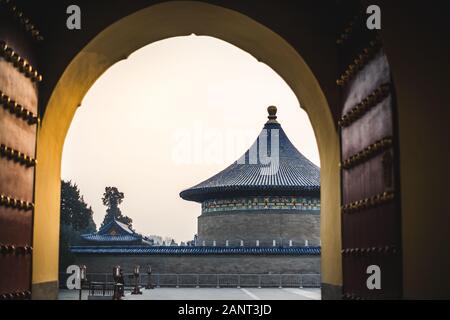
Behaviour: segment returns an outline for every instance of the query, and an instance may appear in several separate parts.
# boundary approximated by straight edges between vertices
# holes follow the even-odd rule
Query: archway
[[[322,282],[334,286],[341,285],[342,279],[340,247],[341,242],[340,209],[339,142],[336,128],[325,96],[315,76],[299,53],[287,42],[274,32],[248,17],[234,11],[205,3],[186,1],[181,2],[173,1],[148,7],[116,22],[99,34],[72,60],[59,80],[50,98],[38,133],[37,150],[38,164],[36,168],[34,234],[33,269],[33,296],[38,297],[46,290],[52,290],[57,284],[58,262],[60,176],[62,150],[66,134],[74,114],[83,97],[98,77],[113,64],[140,48],[155,41],[171,37],[193,34],[212,36],[228,42],[249,53],[272,68],[282,77],[295,93],[301,105],[308,113],[316,135],[321,161],[321,202]]]

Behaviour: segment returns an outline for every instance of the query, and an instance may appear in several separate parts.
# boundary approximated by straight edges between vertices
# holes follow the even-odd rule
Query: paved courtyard
[[[151,290],[142,289],[143,295],[132,295],[127,291],[124,300],[321,300],[320,288],[304,288],[302,289],[296,288],[211,288],[158,288]],[[79,291],[75,290],[60,290],[59,297],[60,300],[79,300]],[[87,300],[88,291],[84,289],[82,299]]]

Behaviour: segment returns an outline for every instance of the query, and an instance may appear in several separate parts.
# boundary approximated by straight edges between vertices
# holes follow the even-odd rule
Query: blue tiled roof
[[[257,160],[253,164],[249,161],[250,149],[244,154],[245,162],[237,161],[227,168],[209,179],[189,189],[183,191],[179,194],[183,199],[192,201],[203,202],[204,200],[218,198],[225,196],[246,195],[285,195],[289,196],[307,194],[318,196],[320,191],[320,169],[300,153],[291,142],[278,122],[269,121],[264,127],[267,131],[267,149],[271,150],[271,134],[277,134],[273,129],[278,129],[279,139],[279,169],[271,174],[263,174],[261,169],[270,167],[260,159],[258,150]],[[253,145],[259,150],[259,141],[261,134]]]
[[[141,239],[142,238],[137,236],[131,235],[117,235],[113,236],[111,235],[91,234],[85,234],[87,235],[82,235],[82,238],[89,241],[98,241],[117,242],[121,242],[136,241]]]
[[[72,246],[70,249],[72,253],[87,254],[115,254],[148,255],[222,255],[236,254],[255,255],[320,255],[321,251],[320,247],[313,246],[305,247],[160,247],[152,246],[148,247],[134,246],[123,246],[119,247],[107,246]]]
[[[115,220],[117,219],[112,219],[109,223],[105,224],[102,228],[101,227],[97,234],[101,235],[105,235],[109,234],[110,231],[113,227],[117,233],[118,231],[118,235],[132,235],[136,233],[132,230],[131,230],[129,226],[124,224],[119,221]]]
[[[129,226],[122,223],[114,219],[108,223],[103,226],[97,233],[87,234],[80,235],[83,241],[90,242],[99,242],[114,243],[141,242],[144,244],[150,245],[150,242],[148,241],[139,234],[132,230]],[[112,233],[110,232],[115,231]]]

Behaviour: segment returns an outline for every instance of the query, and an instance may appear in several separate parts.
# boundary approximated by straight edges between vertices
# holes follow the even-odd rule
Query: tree
[[[75,260],[74,256],[70,253],[69,246],[76,244],[79,240],[82,233],[92,233],[96,231],[96,226],[93,217],[93,212],[90,206],[86,203],[81,195],[77,185],[72,183],[71,181],[61,181],[60,232],[60,267],[63,271],[68,265],[73,264]]]
[[[61,217],[60,223],[63,225],[70,226],[74,231],[90,233],[96,231],[96,227],[93,218],[93,212],[91,207],[87,205],[80,193],[78,186],[70,181],[61,181]]]
[[[102,200],[104,205],[107,206],[107,213],[102,224],[102,227],[114,219],[123,223],[127,225],[132,229],[132,219],[127,216],[122,215],[120,208],[118,207],[122,202],[124,198],[124,193],[119,191],[117,187],[106,187],[103,196]]]

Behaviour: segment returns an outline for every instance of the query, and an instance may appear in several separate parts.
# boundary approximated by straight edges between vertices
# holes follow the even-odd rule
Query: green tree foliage
[[[85,202],[76,184],[72,184],[71,182],[62,181],[61,188],[61,224],[69,226],[75,231],[88,233],[95,232],[96,228],[93,218],[93,211]]]
[[[119,205],[121,204],[124,198],[124,193],[119,191],[117,187],[106,187],[103,196],[102,200],[104,205],[107,206],[107,213],[102,224],[102,227],[114,219],[123,223],[127,225],[132,229],[132,219],[127,216],[122,215]]]
[[[60,268],[63,273],[67,266],[74,263],[74,256],[69,252],[69,247],[78,243],[81,234],[88,233],[92,233],[96,231],[96,226],[93,217],[93,212],[90,206],[88,206],[81,195],[77,185],[72,183],[71,181],[61,181],[61,205],[60,210],[61,214],[60,219]]]

